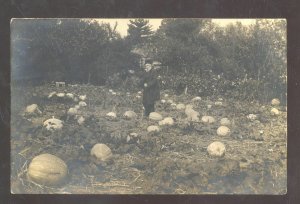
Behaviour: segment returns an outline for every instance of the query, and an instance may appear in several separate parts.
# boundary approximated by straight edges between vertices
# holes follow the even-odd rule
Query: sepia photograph
[[[12,194],[191,194],[199,195],[212,194],[255,194],[282,195],[287,193],[287,19],[261,19],[173,18],[29,18],[16,18],[11,20],[11,85],[10,190]]]

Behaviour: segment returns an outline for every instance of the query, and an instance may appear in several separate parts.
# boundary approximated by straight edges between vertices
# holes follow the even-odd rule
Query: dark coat
[[[144,105],[153,104],[156,102],[154,101],[160,100],[160,89],[158,80],[155,75],[153,71],[152,70],[148,72],[144,72],[142,78],[140,82],[140,86],[143,87],[143,103]],[[147,87],[144,87],[144,84],[147,83]]]

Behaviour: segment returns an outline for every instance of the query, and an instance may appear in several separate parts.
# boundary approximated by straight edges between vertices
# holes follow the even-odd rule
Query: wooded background
[[[134,78],[128,74],[128,70],[140,71],[139,56],[131,51],[137,48],[143,50],[154,60],[161,62],[163,66],[158,72],[162,79],[162,88],[171,89],[178,91],[184,87],[188,87],[188,93],[201,96],[214,96],[235,97],[242,100],[258,100],[264,103],[274,97],[282,99],[283,103],[286,99],[287,74],[286,43],[286,20],[279,20],[257,19],[255,24],[248,26],[237,23],[222,27],[208,19],[163,19],[160,27],[157,31],[153,31],[148,21],[144,19],[130,20],[127,37],[122,37],[116,30],[118,24],[112,25],[93,20],[73,19],[17,19],[11,23],[11,50],[12,84],[16,82],[35,83],[35,84],[54,81],[65,81],[71,83],[88,83],[96,85],[108,85],[121,88],[130,87],[134,90],[136,80],[127,80]],[[125,80],[127,86],[122,86]]]

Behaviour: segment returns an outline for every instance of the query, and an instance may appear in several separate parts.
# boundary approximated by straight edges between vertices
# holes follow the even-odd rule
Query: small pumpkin
[[[157,126],[151,125],[153,126],[148,126],[147,131],[150,132],[159,132],[160,130],[161,129]]]
[[[83,101],[86,100],[86,95],[81,95],[80,94],[79,99]]]
[[[149,115],[149,119],[156,121],[159,121],[163,119],[162,115],[156,112],[151,112]]]
[[[94,156],[97,160],[98,161],[106,161],[112,157],[112,152],[110,148],[107,145],[99,143],[97,144],[95,144],[91,150],[90,154],[92,155],[90,156]]]
[[[28,115],[38,114],[42,114],[42,113],[39,108],[37,104],[34,104],[27,106],[25,110],[25,114]]]
[[[277,106],[280,105],[280,100],[277,98],[273,98],[275,99],[272,99],[271,103],[273,106]]]
[[[205,123],[209,123],[210,124],[215,122],[215,118],[211,116],[203,116],[201,119],[201,121]]]
[[[81,107],[86,107],[87,106],[86,102],[82,101],[80,101],[78,105]]]
[[[71,93],[67,93],[66,96],[67,98],[74,99],[74,94]]]
[[[159,121],[159,125],[162,126],[167,125],[171,126],[175,123],[174,122],[173,118],[169,117],[164,118],[163,120]]]
[[[230,134],[230,129],[228,127],[224,126],[220,126],[217,130],[217,135],[222,136],[226,136]]]
[[[117,117],[115,112],[110,112],[105,115],[109,118],[116,118]]]
[[[201,97],[197,96],[196,98],[195,96],[192,100],[192,102],[201,101],[202,100]]]
[[[280,111],[276,108],[272,108],[271,110],[271,114],[274,115],[279,115],[280,113]]]
[[[54,115],[52,118],[45,121],[44,120],[43,126],[48,130],[52,131],[62,129],[63,125],[63,121],[62,121],[58,119],[54,118]]]
[[[65,97],[65,93],[57,93],[56,96],[61,98]]]
[[[207,147],[207,151],[210,156],[217,157],[221,157],[225,155],[226,149],[224,144],[218,141],[212,143]]]
[[[127,119],[133,119],[137,117],[137,114],[133,111],[126,111],[123,115],[124,118]]]
[[[27,177],[32,181],[42,185],[51,186],[56,186],[61,184],[64,183],[68,173],[68,168],[65,162],[59,158],[51,154],[42,154],[33,158],[28,168]]]

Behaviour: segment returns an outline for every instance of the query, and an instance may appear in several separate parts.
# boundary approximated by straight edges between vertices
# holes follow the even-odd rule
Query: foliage
[[[182,90],[187,87],[189,93],[204,96],[225,95],[242,99],[267,101],[273,97],[280,98],[283,102],[286,97],[287,76],[286,41],[286,20],[264,20],[258,19],[255,24],[248,26],[237,23],[221,27],[208,19],[163,19],[160,27],[157,31],[153,32],[148,20],[142,19],[130,20],[127,37],[121,38],[120,34],[116,31],[118,24],[111,25],[97,20],[64,19],[38,20],[25,20],[14,20],[11,26],[12,34],[12,71],[13,81],[21,78],[27,80],[37,78],[41,80],[63,80],[76,83],[84,83],[103,84],[109,81],[110,85],[134,90],[138,80],[138,76],[128,76],[129,69],[138,71],[139,63],[138,55],[134,55],[132,51],[137,48],[142,52],[163,64],[163,69],[159,71],[163,78],[163,88]]]
[[[141,19],[130,20],[130,22],[128,25],[128,36],[127,38],[131,44],[132,45],[134,46],[135,45],[147,42],[153,33],[151,25],[149,24],[149,20],[142,19],[140,18]]]

